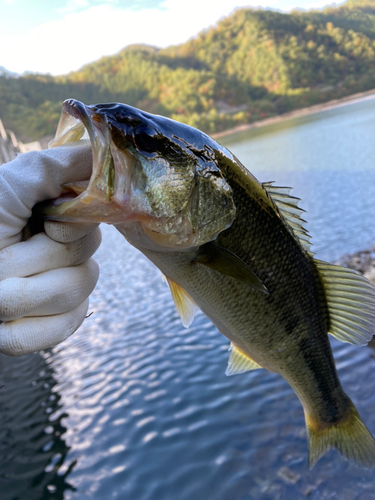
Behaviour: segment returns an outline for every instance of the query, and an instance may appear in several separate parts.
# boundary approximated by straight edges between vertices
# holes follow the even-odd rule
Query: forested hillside
[[[64,98],[73,97],[87,103],[122,101],[151,112],[163,114],[210,132],[220,131],[227,128],[354,93],[375,88],[375,0],[350,0],[341,6],[306,12],[296,11],[286,14],[268,10],[241,9],[183,45],[160,49],[140,45],[127,47],[114,56],[104,58],[68,75],[57,77],[31,74],[21,77],[0,76],[0,115],[5,125],[21,137],[35,139],[54,132]]]

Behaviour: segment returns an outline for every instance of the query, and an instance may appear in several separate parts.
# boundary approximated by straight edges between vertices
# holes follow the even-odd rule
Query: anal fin
[[[261,366],[244,353],[237,347],[231,342],[230,350],[230,354],[227,369],[225,373],[228,376],[244,373],[253,370],[263,368]]]
[[[197,306],[195,303],[184,289],[170,278],[169,277],[165,277],[170,289],[173,300],[177,311],[181,319],[182,323],[184,327],[188,328],[192,322],[196,314],[197,310]]]

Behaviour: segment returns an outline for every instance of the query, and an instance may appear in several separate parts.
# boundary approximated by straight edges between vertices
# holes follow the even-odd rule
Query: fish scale
[[[93,172],[85,190],[70,185],[66,187],[79,195],[72,200],[45,208],[44,213],[50,219],[75,222],[106,222],[114,224],[130,243],[147,256],[161,271],[169,284],[174,302],[185,326],[191,324],[197,305],[232,343],[226,374],[231,375],[262,367],[280,374],[293,388],[304,408],[309,444],[309,462],[311,467],[328,449],[335,447],[348,460],[362,467],[375,467],[375,442],[350,399],[341,388],[328,337],[328,332],[340,340],[359,345],[367,343],[375,332],[375,288],[366,279],[350,270],[315,260],[310,250],[309,236],[303,225],[297,199],[289,196],[290,188],[274,186],[270,183],[260,184],[229,151],[198,130],[164,117],[149,114],[127,105],[115,103],[86,106],[78,101],[68,100],[64,104],[59,126],[52,147],[88,135],[93,149]]]
[[[242,284],[208,269],[195,275],[191,268],[192,255],[182,257],[185,263],[181,262],[181,256],[169,255],[166,262],[165,254],[143,253],[165,273],[169,273],[177,283],[184,283],[184,287],[201,309],[227,337],[259,364],[282,375],[294,390],[310,415],[326,425],[333,424],[341,420],[350,407],[351,402],[344,392],[338,378],[327,334],[328,328],[328,313],[323,288],[311,258],[296,249],[289,233],[284,232],[285,244],[278,238],[277,244],[268,248],[263,246],[263,250],[251,252],[259,234],[260,241],[267,240],[267,226],[262,224],[260,229],[254,231],[252,225],[241,224],[252,235],[247,246],[250,257],[255,256],[254,262],[260,262],[260,269],[255,266],[254,270],[270,292],[270,297],[264,297]],[[232,241],[229,249],[233,250],[235,245],[232,232],[242,235],[233,226],[218,237],[218,244],[226,248],[226,241]],[[305,265],[290,266],[291,258],[281,258],[289,244]],[[269,267],[263,267],[262,262],[267,261],[267,255],[271,266],[280,268],[269,277]],[[239,255],[245,262],[252,262],[244,253]],[[271,264],[275,258],[278,264]],[[285,304],[285,294],[289,300]]]

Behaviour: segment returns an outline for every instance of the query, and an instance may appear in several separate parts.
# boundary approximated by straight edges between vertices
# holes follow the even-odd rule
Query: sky
[[[219,19],[230,14],[237,8],[250,6],[276,9],[286,12],[296,8],[304,9],[321,8],[331,2],[324,0],[253,0],[208,0],[18,0],[0,0],[0,66],[17,73],[28,71],[55,75],[64,74],[77,69],[104,56],[117,53],[125,46],[136,43],[143,43],[160,47],[183,43],[206,28],[215,25]]]

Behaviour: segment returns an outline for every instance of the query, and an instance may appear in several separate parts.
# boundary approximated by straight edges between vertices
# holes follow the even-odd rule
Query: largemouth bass
[[[231,375],[263,367],[282,376],[295,391],[304,408],[309,444],[309,463],[311,467],[330,448],[336,448],[347,460],[369,469],[375,465],[375,442],[350,399],[343,391],[337,373],[327,333],[342,341],[358,345],[366,344],[373,336],[375,321],[375,288],[363,277],[351,270],[315,260],[309,246],[309,236],[303,225],[297,199],[289,195],[290,189],[277,187],[270,183],[259,183],[233,154],[205,134],[189,126],[118,103],[87,106],[75,100],[66,100],[52,147],[85,139],[90,139],[93,153],[92,177],[85,182],[65,186],[68,195],[44,210],[49,219],[74,222],[98,221],[114,224],[129,242],[149,258],[161,271],[169,284],[174,302],[185,326],[191,324],[197,305],[232,343],[226,374]]]

